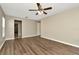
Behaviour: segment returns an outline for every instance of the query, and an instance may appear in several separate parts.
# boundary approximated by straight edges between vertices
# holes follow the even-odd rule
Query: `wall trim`
[[[79,48],[79,46],[77,45],[66,42],[58,40],[51,38],[43,36],[40,37],[43,38],[48,39],[54,41],[65,44],[71,46],[78,48]]]
[[[6,40],[4,40],[0,47],[0,51],[3,46]]]
[[[24,36],[22,38],[34,37],[39,35],[36,35],[38,34],[34,35]]]
[[[21,38],[26,38],[31,37],[40,36],[38,35],[30,35],[28,36],[24,36]],[[4,40],[14,40],[16,38],[7,38]]]
[[[14,40],[14,38],[7,38],[4,40]]]

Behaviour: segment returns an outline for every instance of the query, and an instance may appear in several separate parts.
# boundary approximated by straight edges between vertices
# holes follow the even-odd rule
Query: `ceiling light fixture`
[[[43,11],[37,11],[39,15],[43,14]]]
[[[29,11],[37,11],[36,15],[38,15],[39,13],[39,15],[43,14],[47,15],[47,12],[44,11],[48,10],[51,10],[52,8],[53,7],[42,8],[41,4],[40,3],[36,3],[36,4],[38,8],[39,9],[29,9]]]

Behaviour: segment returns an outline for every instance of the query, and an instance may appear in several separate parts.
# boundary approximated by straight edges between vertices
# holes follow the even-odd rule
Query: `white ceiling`
[[[56,14],[65,10],[71,9],[72,8],[79,7],[79,4],[77,3],[41,3],[42,7],[43,8],[50,7],[54,7],[52,8],[54,9],[50,10],[45,11],[49,14],[45,15],[44,14],[40,15],[34,15],[38,12],[36,11],[27,11],[30,9],[37,9],[37,5],[34,3],[0,3],[0,4],[2,7],[6,15],[8,15],[18,17],[23,18],[27,17],[28,19],[39,20],[45,17],[46,17]]]

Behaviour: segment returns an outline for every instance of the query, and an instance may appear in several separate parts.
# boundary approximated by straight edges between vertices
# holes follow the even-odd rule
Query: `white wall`
[[[22,20],[22,37],[27,37],[36,36],[37,34],[37,25],[36,21],[25,19],[23,19],[15,17],[10,16],[6,16],[6,40],[9,39],[14,39],[14,20]]]
[[[27,37],[36,36],[37,34],[37,22],[32,20],[23,20],[22,23],[23,21],[22,26],[22,37]]]
[[[4,13],[1,7],[0,8],[0,48],[1,48],[4,41],[5,41],[3,37],[2,39],[2,18],[4,15]]]
[[[6,39],[14,39],[14,18],[6,16],[5,19],[6,17],[6,31],[5,29],[6,33]]]
[[[41,35],[41,23],[39,22],[37,22],[37,35]]]
[[[62,12],[53,16],[48,17],[41,20],[41,36],[43,37],[55,39],[59,41],[61,41],[69,43],[76,45],[79,45],[79,8],[75,8],[70,10],[64,11]]]

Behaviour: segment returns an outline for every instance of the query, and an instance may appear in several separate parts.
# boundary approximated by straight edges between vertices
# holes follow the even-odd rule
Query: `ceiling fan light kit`
[[[43,14],[43,11],[36,11],[38,12],[38,16],[39,15]]]

